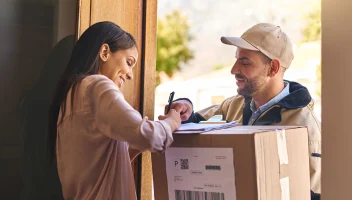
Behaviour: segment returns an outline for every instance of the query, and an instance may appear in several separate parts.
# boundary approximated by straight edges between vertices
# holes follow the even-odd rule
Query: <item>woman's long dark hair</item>
[[[123,30],[117,25],[111,22],[99,22],[88,28],[82,35],[77,42],[72,52],[70,60],[62,76],[57,84],[56,88],[49,111],[48,134],[48,152],[52,161],[54,161],[56,157],[56,148],[57,126],[58,122],[61,123],[66,111],[66,104],[68,92],[72,87],[71,97],[70,101],[73,109],[73,101],[76,87],[84,78],[90,75],[98,74],[101,63],[99,55],[99,52],[103,44],[108,44],[111,52],[128,49],[136,46],[136,42],[131,34]],[[61,118],[59,122],[59,114],[61,108]]]

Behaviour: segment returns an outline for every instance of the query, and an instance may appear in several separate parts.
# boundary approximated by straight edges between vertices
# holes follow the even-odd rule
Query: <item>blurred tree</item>
[[[322,75],[321,70],[321,64],[319,64],[316,69],[317,80],[318,82],[318,87],[316,92],[320,97],[321,93],[321,79]]]
[[[313,5],[313,7],[312,11],[307,14],[304,18],[305,19],[307,23],[305,27],[304,27],[302,31],[303,37],[302,42],[306,42],[317,41],[321,40],[321,0],[316,0]],[[316,73],[318,84],[318,88],[316,92],[319,95],[321,95],[321,64],[317,65]]]
[[[160,83],[160,73],[163,72],[170,77],[177,71],[181,70],[180,64],[186,63],[194,57],[194,52],[189,48],[189,44],[193,37],[190,33],[190,27],[188,23],[188,19],[186,16],[182,16],[178,10],[174,10],[174,11],[166,15],[164,19],[158,19],[157,30],[157,51],[156,68],[157,78],[156,82],[158,86]]]
[[[226,66],[222,64],[218,64],[214,66],[213,69],[214,71],[223,69],[223,68]]]
[[[307,23],[303,30],[302,29],[303,38],[302,42],[306,42],[315,41],[321,40],[321,0],[319,0],[314,3],[313,10],[307,14],[304,18],[305,19]]]

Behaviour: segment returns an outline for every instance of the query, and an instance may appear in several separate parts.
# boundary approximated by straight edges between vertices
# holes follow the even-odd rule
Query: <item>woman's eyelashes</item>
[[[131,67],[132,66],[132,62],[130,61],[126,61],[127,65]]]

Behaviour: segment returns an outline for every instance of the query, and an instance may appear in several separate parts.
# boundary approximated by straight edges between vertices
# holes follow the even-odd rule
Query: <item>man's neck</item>
[[[270,85],[268,84],[266,88],[264,88],[260,91],[256,92],[252,97],[253,100],[257,109],[264,105],[280,93],[284,88],[284,84],[283,80],[275,83],[274,82]]]

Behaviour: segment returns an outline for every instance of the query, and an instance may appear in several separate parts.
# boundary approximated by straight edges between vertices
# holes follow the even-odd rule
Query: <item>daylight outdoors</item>
[[[319,119],[321,115],[320,83],[321,79],[320,71],[321,53],[320,49],[321,43],[320,0],[224,0],[220,1],[214,0],[163,0],[158,2],[157,53],[157,82],[155,98],[155,117],[163,113],[170,92],[175,91],[175,98],[186,97],[193,101],[195,111],[217,103],[221,103],[225,98],[236,95],[236,82],[234,76],[230,72],[232,66],[235,61],[235,55],[236,47],[224,45],[220,42],[220,36],[239,36],[246,30],[257,23],[264,22],[272,23],[280,26],[290,38],[294,46],[295,57],[290,67],[285,74],[285,79],[299,82],[308,88],[315,101],[315,111]]]

